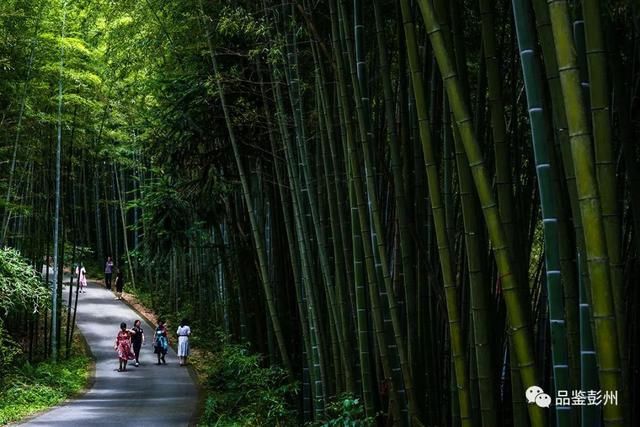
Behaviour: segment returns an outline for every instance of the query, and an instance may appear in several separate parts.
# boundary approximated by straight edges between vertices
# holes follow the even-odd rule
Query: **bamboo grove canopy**
[[[345,393],[358,399],[365,415],[391,425],[573,426],[638,424],[639,374],[640,231],[639,104],[640,14],[632,1],[480,0],[275,0],[217,2],[205,0],[4,0],[0,7],[0,243],[17,248],[35,264],[54,251],[61,262],[70,260],[71,247],[85,247],[84,261],[99,266],[111,254],[134,287],[148,291],[166,311],[190,317],[196,330],[221,330],[266,356],[266,363],[282,366],[298,384],[296,424],[325,420],[328,405]],[[542,393],[550,398],[550,407],[534,400]]]

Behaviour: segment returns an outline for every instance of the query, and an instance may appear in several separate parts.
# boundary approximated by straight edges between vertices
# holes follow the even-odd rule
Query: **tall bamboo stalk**
[[[432,4],[426,0],[418,0],[422,15],[447,92],[473,176],[494,251],[499,273],[517,359],[524,389],[540,383],[533,354],[532,336],[528,320],[528,314],[517,292],[517,271],[514,267],[508,248],[508,244],[493,195],[482,155],[473,129],[471,116],[450,54],[447,50],[443,32],[436,18]],[[534,405],[529,405],[529,415],[533,426],[545,425],[542,409]]]
[[[552,163],[549,152],[553,150],[550,127],[547,121],[550,116],[546,113],[543,95],[543,82],[540,63],[537,55],[531,14],[526,5],[514,0],[512,4],[527,98],[529,115],[534,151],[540,196],[543,226],[546,282],[550,328],[553,377],[555,390],[570,390],[570,382],[565,315],[561,278],[558,222],[556,200],[558,193],[552,174],[552,168],[559,167]],[[554,405],[556,426],[570,426],[571,405]]]
[[[0,247],[5,245],[7,234],[7,230],[9,226],[10,212],[10,204],[13,188],[13,181],[16,167],[18,150],[20,141],[26,101],[29,87],[37,44],[38,44],[42,12],[45,7],[40,7],[37,18],[31,50],[29,56],[25,80],[23,86],[19,109],[18,118],[16,125],[16,132],[13,149],[5,199],[5,206],[3,212],[2,221],[0,224]]]
[[[535,15],[539,41],[544,60],[545,73],[550,95],[556,147],[555,151],[550,152],[551,157],[558,159],[557,163],[562,163],[563,175],[559,170],[556,179],[558,183],[556,188],[562,188],[560,177],[564,176],[565,187],[562,193],[568,193],[568,205],[563,196],[558,198],[558,208],[560,240],[560,258],[564,291],[568,341],[569,358],[572,384],[579,384],[579,328],[578,297],[579,289],[577,273],[577,262],[579,252],[584,252],[582,225],[578,204],[575,176],[568,135],[567,122],[559,77],[551,24],[546,0],[532,0]],[[569,230],[572,224],[574,230]],[[553,172],[560,168],[553,168]]]
[[[370,104],[364,56],[362,10],[360,0],[354,0],[353,18],[355,39],[352,39],[350,27],[347,23],[346,0],[339,0],[339,15],[342,20],[342,36],[348,60],[360,141],[360,147],[354,145],[352,153],[358,157],[362,156],[366,188],[366,197],[368,201],[372,243],[377,251],[374,255],[376,262],[376,267],[381,275],[384,286],[381,290],[381,296],[386,292],[386,297],[395,346],[400,365],[408,406],[410,421],[420,425],[420,415],[415,393],[413,377],[400,321],[400,314],[395,291],[392,284],[384,232],[376,187],[374,180],[375,168],[371,159],[371,145],[373,137],[370,115]],[[354,166],[358,163],[353,162]]]
[[[419,67],[415,32],[408,1],[401,0],[401,7],[405,36],[418,117],[419,131],[427,177],[431,206],[435,228],[438,251],[446,299],[453,365],[454,365],[460,411],[460,417],[463,425],[471,425],[471,405],[468,384],[467,362],[465,361],[461,321],[459,312],[453,262],[451,255],[450,242],[446,232],[446,223],[440,187],[439,176],[431,137],[424,94],[422,74]]]
[[[512,175],[507,137],[505,113],[501,83],[498,47],[494,14],[496,2],[491,0],[479,0],[479,10],[481,18],[481,25],[482,43],[486,67],[488,99],[494,147],[495,165],[495,179],[498,207],[504,230],[514,255],[514,261],[517,265],[524,252],[520,250],[516,236],[515,229]]]
[[[490,327],[492,320],[489,304],[489,291],[486,279],[486,273],[483,263],[483,240],[479,220],[476,214],[478,201],[473,192],[473,177],[456,127],[453,134],[460,191],[460,197],[463,220],[464,234],[469,279],[471,316],[475,366],[473,370],[477,373],[477,377],[482,425],[489,426],[497,424],[496,392],[494,366],[492,356],[494,352],[491,337]]]
[[[407,351],[412,372],[417,372],[420,365],[418,334],[418,329],[414,321],[417,316],[417,302],[415,298],[417,285],[414,266],[415,262],[411,241],[406,196],[403,183],[402,159],[400,157],[400,150],[396,127],[392,84],[383,26],[382,13],[379,0],[373,0],[376,30],[376,41],[378,49],[381,77],[383,87],[386,128],[391,160],[391,169],[393,176],[394,199],[399,233],[404,289],[405,294],[407,335]]]
[[[295,377],[283,333],[277,309],[276,309],[272,286],[268,270],[266,258],[266,252],[263,243],[263,234],[260,223],[255,216],[256,214],[254,210],[247,177],[245,173],[241,155],[235,138],[235,134],[232,122],[230,117],[225,99],[225,93],[221,78],[218,70],[216,57],[212,42],[208,30],[206,35],[214,76],[218,90],[219,100],[222,107],[229,138],[232,145],[233,151],[241,182],[243,193],[245,203],[248,209],[254,243],[258,258],[261,281],[265,295],[268,311],[279,349],[281,359],[284,366],[291,378]],[[201,16],[205,18],[201,0],[199,3]]]
[[[583,257],[578,253],[579,283],[579,316],[580,338],[580,388],[584,390],[594,390],[598,389],[597,355],[594,343],[591,306],[588,302],[588,298],[585,280],[586,274],[583,274],[584,262],[579,258]],[[601,408],[596,405],[586,405],[580,408],[581,422],[581,427],[590,427],[594,425],[601,425]]]
[[[127,262],[129,270],[131,283],[134,290],[136,288],[135,279],[132,260],[130,253],[127,233],[128,229],[126,223],[126,213],[125,205],[123,199],[126,193],[121,190],[121,186],[117,170],[115,163],[114,162],[113,168],[116,184],[117,193],[118,201],[119,205],[120,217],[122,224],[123,234],[123,238],[125,250],[125,254],[127,258]]]
[[[286,7],[285,12],[291,21],[288,25],[292,27],[291,33],[288,37],[287,50],[285,56],[287,65],[285,72],[289,89],[288,93],[291,105],[295,133],[294,138],[297,148],[288,147],[293,160],[297,157],[297,164],[301,173],[299,178],[306,188],[302,190],[307,196],[307,203],[310,209],[311,221],[316,242],[318,246],[317,251],[319,257],[322,275],[327,289],[327,296],[331,305],[330,312],[335,322],[338,317],[335,308],[335,285],[330,270],[324,232],[320,228],[320,216],[318,200],[311,187],[315,179],[311,171],[309,156],[309,152],[307,148],[308,142],[306,138],[307,133],[304,121],[304,113],[302,100],[301,79],[299,71],[295,14],[293,10],[288,11]],[[345,343],[341,341],[341,346]]]
[[[622,390],[617,328],[611,281],[606,238],[593,156],[589,128],[577,65],[575,45],[571,37],[571,27],[568,16],[568,6],[566,1],[550,0],[548,2],[560,78],[565,103],[572,157],[574,162],[580,213],[584,229],[585,254],[588,268],[590,289],[592,300],[595,340],[598,358],[600,383],[603,390]],[[625,423],[622,408],[616,405],[606,405],[603,410],[605,425],[620,425]]]
[[[489,329],[492,318],[489,307],[489,290],[486,285],[483,249],[484,242],[477,215],[478,203],[473,190],[473,179],[456,123],[450,120],[451,114],[448,98],[445,94],[443,113],[444,137],[453,140],[455,154],[460,203],[462,214],[469,284],[469,303],[471,310],[469,334],[473,351],[470,355],[472,387],[472,404],[479,404],[479,408],[474,408],[474,418],[479,409],[482,425],[496,425],[497,411],[495,399],[495,383],[492,356],[493,352]],[[462,76],[466,75],[466,58],[463,51],[458,49],[462,43],[460,32],[460,18],[458,8],[451,4],[450,9],[455,30],[447,43],[456,47],[456,69]],[[446,147],[443,156],[445,171],[445,180],[451,179],[446,177],[447,158],[448,154]],[[434,5],[445,13],[446,7],[441,0]],[[459,267],[459,277],[463,277],[464,265]],[[444,28],[448,28],[447,21],[444,17],[441,23]],[[468,100],[468,84],[463,85]],[[452,224],[455,219],[448,219]],[[518,383],[516,389],[522,388]],[[451,225],[452,231],[457,228]],[[484,74],[482,68],[479,74]],[[513,399],[514,403],[519,399]]]
[[[347,390],[353,390],[354,382],[349,362],[347,358],[346,343],[346,330],[339,321],[338,308],[336,302],[334,278],[331,274],[325,236],[320,227],[320,216],[317,196],[311,191],[312,175],[309,165],[309,155],[306,148],[306,134],[301,101],[302,97],[298,72],[297,45],[297,37],[294,30],[289,38],[290,50],[286,53],[288,66],[285,70],[289,88],[289,96],[292,107],[297,148],[298,164],[301,169],[300,179],[302,186],[302,192],[307,195],[306,199],[310,210],[313,229],[323,279],[322,283],[328,301],[329,321],[331,325],[330,333],[335,343],[333,344],[337,351],[333,351],[334,357],[341,359],[341,363],[345,366],[344,375]],[[287,144],[285,148],[291,158],[295,158],[293,148]],[[335,366],[336,371],[340,373],[339,366]],[[290,16],[293,20],[293,11]]]
[[[53,254],[54,272],[51,282],[52,307],[51,324],[51,356],[54,363],[57,359],[58,353],[58,278],[61,274],[58,259],[60,232],[61,190],[61,162],[62,140],[62,127],[63,83],[62,79],[64,68],[64,45],[67,5],[65,0],[62,7],[63,14],[60,43],[60,72],[58,86],[58,111],[57,136],[55,172],[55,202],[53,234],[54,250]]]
[[[315,326],[310,326],[307,316],[307,311],[315,310],[315,306],[305,306],[303,296],[301,277],[301,269],[297,254],[298,248],[294,235],[292,223],[287,205],[285,202],[285,185],[275,153],[275,144],[268,106],[265,104],[265,113],[267,117],[269,129],[269,135],[272,145],[272,149],[275,163],[274,168],[277,176],[279,193],[281,202],[288,244],[291,249],[290,254],[299,312],[304,345],[307,358],[306,362],[310,369],[310,373],[311,381],[314,387],[313,392],[313,406],[316,417],[321,417],[324,413],[324,405],[325,399],[323,383],[320,367],[317,333],[315,333]],[[261,89],[265,98],[264,89],[261,81]]]
[[[274,82],[272,86],[275,90],[277,117],[286,159],[287,171],[291,188],[295,227],[297,239],[297,247],[300,253],[302,284],[300,295],[301,303],[306,303],[309,316],[309,332],[311,339],[311,345],[313,369],[317,371],[315,376],[314,391],[315,399],[314,406],[316,417],[322,417],[326,395],[325,389],[328,384],[328,365],[325,359],[325,341],[321,316],[321,308],[316,293],[317,289],[313,284],[311,265],[313,265],[312,255],[309,245],[309,237],[308,226],[301,196],[303,189],[299,181],[299,175],[296,171],[296,164],[292,156],[292,150],[289,146],[291,137],[284,122],[285,117],[283,97],[274,72],[272,71]]]
[[[406,423],[400,415],[400,394],[403,389],[401,381],[392,369],[392,360],[393,354],[389,353],[382,316],[382,310],[379,293],[380,284],[374,261],[374,249],[372,245],[370,220],[356,148],[351,115],[351,109],[346,82],[346,74],[342,50],[339,46],[343,39],[339,33],[345,26],[340,26],[334,0],[330,0],[329,4],[331,16],[331,28],[332,38],[336,46],[335,51],[336,73],[340,102],[342,123],[345,129],[345,149],[348,162],[348,171],[350,182],[350,192],[351,196],[352,212],[357,214],[361,237],[360,241],[363,251],[368,293],[371,307],[375,336],[385,379],[392,384],[390,391],[391,401],[391,408],[394,419],[402,425]],[[357,288],[363,284],[356,282],[356,298],[359,292],[365,292],[364,288],[360,290]],[[358,247],[354,246],[354,253]]]
[[[609,93],[609,86],[607,76],[606,50],[602,26],[600,1],[586,0],[582,2],[585,34],[586,53],[589,76],[589,89],[596,174],[601,201],[602,217],[610,265],[610,272],[618,335],[618,342],[621,356],[624,360],[625,344],[625,319],[623,295],[623,270],[620,235],[621,227],[618,211],[618,204],[616,178],[616,169],[610,116]]]

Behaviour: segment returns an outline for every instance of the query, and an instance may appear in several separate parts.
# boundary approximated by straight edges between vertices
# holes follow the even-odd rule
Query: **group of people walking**
[[[122,321],[114,343],[114,349],[117,353],[119,364],[118,372],[122,372],[127,370],[128,361],[134,361],[135,368],[140,366],[139,360],[141,348],[146,343],[144,332],[140,320],[135,320],[132,328],[128,328],[126,323]],[[169,348],[168,332],[164,320],[160,319],[155,330],[152,342],[158,365],[166,364],[165,358]],[[189,354],[189,337],[191,333],[191,329],[186,319],[183,319],[177,329],[178,343],[177,353],[180,366],[186,366]],[[104,270],[105,278],[105,288],[111,291],[114,268],[113,258],[109,256],[106,261]],[[76,268],[76,272],[80,289],[79,292],[86,292],[87,285],[86,270],[80,263]],[[116,268],[115,290],[117,299],[121,300],[124,286],[124,279],[123,272]]]
[[[87,283],[87,272],[82,262],[76,266],[75,273],[78,279],[79,293],[86,293]],[[105,286],[107,290],[111,290],[112,286],[114,266],[114,263],[111,256],[106,259],[104,274],[105,272]],[[116,268],[115,290],[116,296],[115,298],[119,300],[122,299],[122,294],[125,282],[123,273],[120,269]]]
[[[128,361],[135,360],[134,365],[139,368],[139,361],[140,351],[145,342],[144,332],[141,326],[140,320],[135,320],[133,328],[129,329],[124,321],[120,325],[120,330],[116,337],[114,348],[118,355],[119,365],[118,372],[126,371]],[[169,345],[168,335],[164,320],[160,319],[154,333],[153,341],[154,353],[157,357],[157,365],[167,364],[165,358],[168,351]],[[187,362],[187,358],[189,354],[189,337],[191,334],[191,330],[186,319],[182,319],[176,333],[178,337],[178,357],[180,366],[185,366]]]
[[[135,366],[139,367],[139,357],[141,348],[145,341],[143,329],[142,330],[140,320],[135,320],[133,328],[129,329],[128,330],[125,322],[120,323],[120,330],[117,335],[114,347],[118,355],[119,361],[119,372],[126,371],[128,361],[135,360]]]

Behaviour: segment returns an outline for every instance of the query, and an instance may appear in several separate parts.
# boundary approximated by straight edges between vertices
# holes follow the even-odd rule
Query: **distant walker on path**
[[[111,290],[112,278],[113,268],[114,264],[111,256],[110,255],[107,259],[105,266],[105,285],[106,289]]]
[[[76,268],[76,275],[78,276],[79,292],[81,293],[85,293],[86,291],[87,283],[86,274],[86,270],[82,263],[80,263]]]
[[[178,349],[177,353],[180,364],[181,367],[187,364],[187,358],[189,354],[189,337],[191,333],[191,330],[186,319],[182,319],[176,333],[178,337]]]
[[[116,299],[120,300],[121,298],[122,300],[122,295],[124,284],[124,278],[122,270],[118,269],[117,272],[115,283],[116,291]]]

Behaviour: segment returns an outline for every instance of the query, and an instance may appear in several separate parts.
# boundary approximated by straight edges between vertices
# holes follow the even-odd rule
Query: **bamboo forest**
[[[55,393],[76,380],[77,387],[37,410],[53,406],[69,397],[87,403],[103,379],[102,354],[87,323],[91,315],[106,333],[111,392],[136,386],[140,408],[154,392],[169,416],[155,425],[250,426],[640,426],[640,77],[640,4],[627,0],[1,0],[0,5],[0,425],[22,419],[16,408],[30,382]],[[127,374],[112,373],[118,359],[112,343],[121,322],[134,323],[120,314],[135,297],[136,304],[165,319],[171,334],[188,319],[192,332],[189,368],[142,366]],[[189,381],[194,414],[178,421],[171,391]],[[75,423],[32,421],[34,425],[107,425],[119,402]],[[125,296],[107,294],[110,256]],[[143,355],[154,365],[153,329],[148,329]],[[147,378],[166,372],[166,385],[156,389]],[[76,274],[82,267],[90,279],[85,296]],[[148,425],[134,413],[123,425]]]

